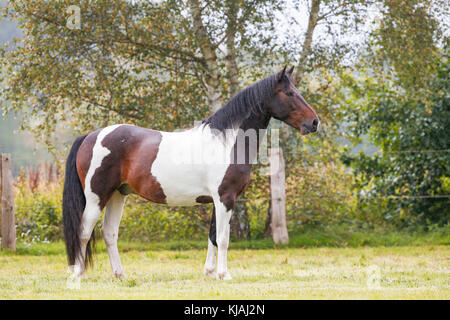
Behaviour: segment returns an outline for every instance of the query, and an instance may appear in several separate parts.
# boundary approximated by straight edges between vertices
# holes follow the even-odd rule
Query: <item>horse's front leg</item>
[[[204,272],[205,276],[212,278],[216,278],[215,268],[216,264],[217,247],[216,236],[216,225],[215,208],[213,205],[213,210],[211,219],[209,235],[208,244],[207,255],[204,267]]]
[[[231,209],[229,209],[220,201],[215,201],[216,219],[216,239],[218,252],[217,267],[217,278],[223,280],[230,280],[231,277],[227,269],[227,251],[229,242],[230,230],[230,221],[232,213],[232,206],[227,206]]]

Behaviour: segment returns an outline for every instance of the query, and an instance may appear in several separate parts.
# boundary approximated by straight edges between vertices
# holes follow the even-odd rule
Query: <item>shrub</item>
[[[60,184],[49,185],[45,188],[38,188],[33,191],[25,184],[20,184],[16,186],[15,195],[15,204],[17,236],[20,240],[27,242],[54,241],[63,238],[62,225],[62,204],[61,200],[62,188]]]

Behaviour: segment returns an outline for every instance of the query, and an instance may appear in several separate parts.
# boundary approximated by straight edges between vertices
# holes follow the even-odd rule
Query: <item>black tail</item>
[[[76,163],[77,152],[87,135],[84,135],[77,138],[73,144],[68,156],[66,163],[66,168],[63,195],[63,213],[64,235],[69,265],[74,265],[76,258],[80,252],[80,239],[81,219],[86,205],[86,201],[82,185],[77,172]],[[92,264],[92,252],[91,243],[95,243],[94,232],[92,232],[92,236],[87,245],[85,261],[85,265]]]

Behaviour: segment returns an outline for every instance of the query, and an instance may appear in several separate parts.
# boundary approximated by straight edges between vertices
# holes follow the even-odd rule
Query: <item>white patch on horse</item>
[[[232,213],[232,210],[228,210],[223,203],[218,200],[220,199],[214,199],[214,203],[216,211],[216,231],[217,253],[217,271],[216,275],[217,279],[224,280],[231,280],[232,278],[228,272],[227,263],[227,253],[229,241],[230,227],[230,221]]]
[[[120,278],[123,276],[123,268],[121,263],[117,245],[118,236],[120,221],[121,221],[122,213],[126,197],[116,190],[113,194],[110,199],[106,205],[105,210],[105,216],[102,231],[106,245],[109,257],[112,270],[115,277]]]
[[[212,278],[216,278],[215,268],[216,264],[216,260],[217,248],[211,241],[212,240],[208,239],[208,244],[207,255],[204,267],[204,272],[205,276]]]
[[[99,205],[100,200],[97,194],[93,193],[91,183],[92,178],[95,173],[96,169],[100,167],[102,162],[105,157],[111,153],[111,151],[102,145],[103,139],[110,133],[123,124],[118,124],[116,125],[108,126],[100,131],[98,135],[94,146],[92,152],[92,157],[88,171],[85,178],[85,188],[84,190],[86,199],[86,203]]]
[[[214,197],[218,195],[218,189],[229,166],[230,162],[230,155],[236,139],[234,130],[229,130],[225,139],[221,136],[216,134],[210,129],[209,125],[201,125],[186,131],[180,132],[161,132],[162,137],[157,155],[151,167],[151,173],[157,180],[160,184],[166,196],[168,206],[191,205],[199,204],[196,201],[197,197],[208,195]]]

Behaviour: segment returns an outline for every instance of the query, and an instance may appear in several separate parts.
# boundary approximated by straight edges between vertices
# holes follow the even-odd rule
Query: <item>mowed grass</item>
[[[107,253],[102,242],[97,250],[94,267],[88,270],[78,289],[68,288],[68,271],[63,243],[19,245],[16,253],[4,251],[0,252],[0,299],[7,299],[450,299],[450,246],[441,243],[409,246],[312,247],[308,246],[294,247],[295,239],[289,247],[275,248],[267,242],[256,243],[242,242],[233,245],[228,254],[228,266],[233,279],[227,282],[204,278],[202,273],[206,252],[206,242],[152,244],[120,243],[119,248],[126,275],[125,279],[117,280],[112,277]],[[265,249],[254,249],[255,245]]]

